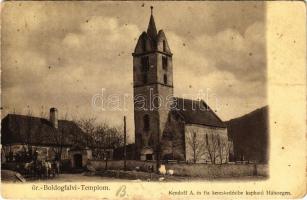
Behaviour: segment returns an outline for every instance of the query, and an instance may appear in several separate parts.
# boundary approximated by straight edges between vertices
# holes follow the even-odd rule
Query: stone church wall
[[[162,134],[161,145],[162,150],[161,154],[161,158],[164,160],[178,160],[182,161],[185,160],[185,148],[184,127],[184,123],[177,115],[169,113],[166,121],[164,129]]]
[[[157,71],[157,67],[156,63],[157,55],[152,53],[153,54],[149,54],[142,56],[138,56],[133,58],[133,76],[134,86],[140,86],[145,84],[156,83]],[[147,73],[147,83],[144,83],[144,70],[143,72],[144,67],[142,65],[142,57],[148,57],[149,61],[149,64]]]
[[[138,108],[140,108],[141,104],[135,104],[134,112],[135,130],[135,138],[137,155],[135,156],[140,157],[142,147],[152,147],[153,149],[154,141],[156,136],[155,136],[158,125],[157,120],[158,116],[157,111],[151,111],[149,106],[150,102],[149,103],[150,95],[150,89],[152,89],[152,93],[155,94],[157,93],[156,87],[150,86],[143,86],[145,87],[140,87],[134,88],[134,94],[141,95],[142,95],[146,102],[145,101],[146,106],[145,110],[143,109],[135,110]],[[149,130],[147,131],[144,130],[144,116],[147,114],[149,117]]]

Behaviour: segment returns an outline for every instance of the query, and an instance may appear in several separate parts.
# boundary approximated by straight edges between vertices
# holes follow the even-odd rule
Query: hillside
[[[269,131],[268,118],[268,106],[265,106],[241,117],[226,121],[228,132],[229,137],[233,140],[235,160],[245,160],[256,161],[262,163],[267,163],[268,159],[267,152],[268,154],[268,135]]]

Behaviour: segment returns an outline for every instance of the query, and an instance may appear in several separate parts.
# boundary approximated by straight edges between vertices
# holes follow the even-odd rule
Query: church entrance
[[[146,154],[146,160],[153,160],[153,155],[151,154]]]
[[[142,161],[149,160],[154,160],[154,153],[151,147],[144,147],[141,151],[141,155],[140,160],[144,160]]]
[[[74,164],[75,168],[82,168],[82,155],[80,154],[75,154],[74,157],[74,162],[75,166]]]

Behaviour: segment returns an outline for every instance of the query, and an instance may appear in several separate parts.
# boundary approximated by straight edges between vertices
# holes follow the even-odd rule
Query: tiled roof
[[[224,128],[227,126],[226,125],[214,112],[204,101],[186,99],[175,97],[174,100],[173,111],[177,112],[181,116],[182,116],[185,122],[185,123],[192,124],[204,125],[216,127]]]
[[[1,126],[2,144],[21,144],[44,145],[53,145],[72,146],[77,144],[86,146],[87,137],[83,131],[73,121],[63,120],[58,120],[58,129],[55,129],[52,125],[48,120],[43,118],[35,117],[13,114],[9,114],[2,119]]]

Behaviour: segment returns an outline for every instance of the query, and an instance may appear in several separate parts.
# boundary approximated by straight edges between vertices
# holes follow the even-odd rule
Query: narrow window
[[[146,41],[147,40],[143,39],[142,48],[143,48],[143,52],[146,52]]]
[[[144,129],[146,131],[148,131],[150,128],[149,116],[146,114],[143,119]]]
[[[205,135],[206,139],[206,144],[207,146],[209,142],[208,141],[208,135],[207,134]]]
[[[141,69],[143,76],[143,83],[146,84],[148,80],[149,63],[149,61],[148,56],[144,57],[141,58],[141,63],[142,67],[141,65]]]
[[[167,41],[163,40],[163,51],[166,52],[166,42]]]
[[[168,60],[166,56],[162,56],[162,66],[164,70],[167,70],[168,64]]]
[[[167,84],[167,76],[168,75],[164,74],[164,84]]]
[[[142,70],[143,72],[147,72],[149,69],[149,60],[148,56],[144,56],[146,57],[142,57],[141,60]]]

